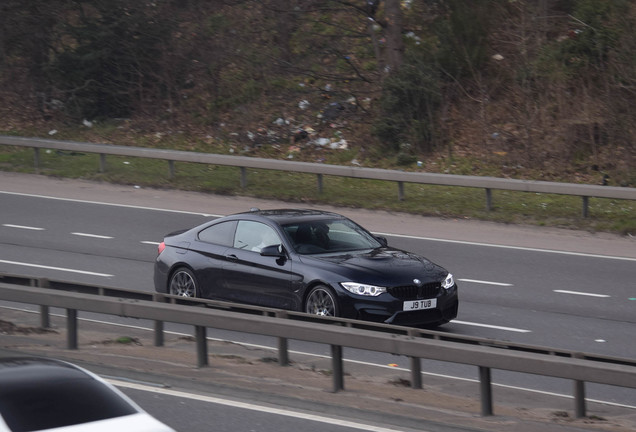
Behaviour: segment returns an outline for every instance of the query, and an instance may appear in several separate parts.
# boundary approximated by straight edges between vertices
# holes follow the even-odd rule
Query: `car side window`
[[[259,222],[251,221],[239,221],[234,239],[233,247],[240,249],[248,250],[256,252],[260,252],[263,247],[281,244],[281,240],[275,230],[267,225]]]
[[[212,225],[204,229],[198,233],[199,240],[204,242],[226,246],[232,246],[235,230],[237,225],[236,221],[229,221]]]

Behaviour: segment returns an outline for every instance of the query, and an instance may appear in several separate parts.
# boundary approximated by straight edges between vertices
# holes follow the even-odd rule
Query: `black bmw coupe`
[[[169,234],[159,246],[154,273],[155,291],[181,296],[205,298],[298,311],[325,316],[333,316],[410,326],[439,326],[455,318],[458,311],[458,290],[452,274],[424,257],[389,247],[385,238],[375,236],[348,218],[331,212],[297,209],[255,210],[223,217],[190,229]]]

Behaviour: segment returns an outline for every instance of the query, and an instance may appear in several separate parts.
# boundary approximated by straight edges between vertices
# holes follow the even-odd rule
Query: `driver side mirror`
[[[280,258],[285,256],[284,250],[282,244],[277,244],[279,245],[273,245],[267,246],[262,248],[260,254],[262,256],[268,256]]]

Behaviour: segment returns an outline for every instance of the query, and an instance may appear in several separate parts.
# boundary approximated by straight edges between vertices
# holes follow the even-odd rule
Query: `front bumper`
[[[443,324],[456,318],[458,313],[458,296],[456,284],[453,288],[441,292],[437,298],[437,306],[434,308],[415,311],[403,311],[404,300],[397,299],[389,295],[383,295],[373,299],[357,296],[345,295],[341,300],[341,313],[343,317],[375,322],[407,326],[422,326]]]

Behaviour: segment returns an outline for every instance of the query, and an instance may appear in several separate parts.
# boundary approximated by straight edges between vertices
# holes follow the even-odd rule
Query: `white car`
[[[32,357],[0,357],[0,432],[34,432],[39,431],[62,432],[66,431],[81,432],[87,431],[94,432],[176,432],[151,416],[128,397],[112,385],[93,373],[70,363],[52,359]]]

